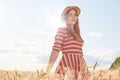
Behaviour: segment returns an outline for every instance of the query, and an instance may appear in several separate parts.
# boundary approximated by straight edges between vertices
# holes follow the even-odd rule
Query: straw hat
[[[67,12],[72,9],[73,9],[77,12],[78,16],[80,15],[81,11],[79,7],[75,6],[70,6],[66,7],[63,11],[61,15],[61,18],[63,21],[66,13]]]

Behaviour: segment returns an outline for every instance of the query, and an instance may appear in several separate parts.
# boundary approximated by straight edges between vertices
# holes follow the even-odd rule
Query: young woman
[[[66,22],[64,27],[60,27],[57,32],[55,38],[55,40],[52,51],[49,61],[47,69],[48,73],[50,71],[59,54],[60,50],[62,52],[62,56],[61,60],[60,60],[55,72],[61,74],[65,75],[66,69],[69,70],[73,71],[75,75],[74,80],[77,80],[79,72],[80,73],[82,73],[82,77],[85,77],[87,73],[88,69],[85,61],[83,57],[83,53],[82,48],[83,44],[83,40],[80,34],[80,28],[79,24],[78,17],[79,16],[81,11],[79,7],[75,6],[69,6],[65,8],[62,13],[61,16],[62,21]]]

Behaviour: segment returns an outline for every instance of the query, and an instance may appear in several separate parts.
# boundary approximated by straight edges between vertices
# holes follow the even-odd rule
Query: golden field
[[[38,70],[34,72],[30,71],[16,71],[18,70],[10,71],[0,70],[0,80],[72,80],[72,76],[73,76],[70,72],[66,74],[65,75],[64,77],[60,77],[60,76],[52,72],[50,73],[46,73],[42,71],[38,71]],[[120,68],[119,68],[115,70],[98,70],[100,71],[91,70],[88,77],[86,78],[88,79],[81,79],[81,75],[79,75],[79,79],[77,80],[120,80]]]

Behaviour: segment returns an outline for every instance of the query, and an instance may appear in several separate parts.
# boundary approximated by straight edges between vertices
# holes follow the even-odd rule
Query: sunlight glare
[[[57,27],[55,26],[60,26],[61,24],[60,18],[59,15],[52,15],[54,16],[50,16],[50,25],[54,26]]]

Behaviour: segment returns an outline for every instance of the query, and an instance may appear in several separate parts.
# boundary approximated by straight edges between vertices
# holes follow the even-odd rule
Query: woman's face
[[[68,13],[68,18],[67,16],[68,21],[67,19],[68,24],[73,25],[75,25],[78,19],[78,16],[75,10],[70,10]]]

